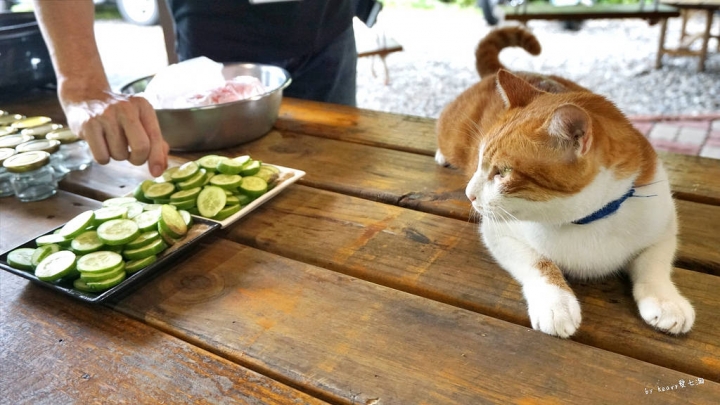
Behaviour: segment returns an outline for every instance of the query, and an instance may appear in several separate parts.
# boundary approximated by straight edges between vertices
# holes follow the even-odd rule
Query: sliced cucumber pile
[[[101,209],[86,211],[76,216],[52,234],[40,236],[35,240],[36,248],[18,248],[7,255],[8,265],[20,270],[31,271],[43,282],[71,282],[74,288],[81,291],[98,293],[118,285],[130,275],[156,262],[159,254],[185,236],[192,225],[192,217],[189,212],[180,210],[169,204],[160,205],[139,203],[134,197],[119,197],[104,201]]]
[[[154,180],[145,180],[134,189],[133,195],[139,202],[171,205],[180,210],[185,210],[192,214],[215,220],[222,220],[240,211],[243,207],[264,194],[275,185],[280,173],[279,168],[251,159],[248,155],[232,158],[216,155],[206,155],[195,161],[191,161],[179,166],[169,168],[159,177]],[[165,228],[163,233],[173,235],[172,229]]]

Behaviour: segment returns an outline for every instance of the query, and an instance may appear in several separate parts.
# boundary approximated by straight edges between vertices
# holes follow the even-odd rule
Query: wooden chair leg
[[[665,51],[665,40],[667,27],[667,23],[668,19],[664,17],[661,21],[660,32],[659,44],[656,59],[655,68],[657,69],[661,68],[662,64],[662,57]]]
[[[705,63],[707,55],[708,45],[709,40],[710,36],[710,32],[712,27],[713,17],[714,10],[705,10],[706,14],[706,24],[704,33],[702,39],[702,45],[699,56],[700,60],[698,66],[698,72],[703,72],[705,69]]]

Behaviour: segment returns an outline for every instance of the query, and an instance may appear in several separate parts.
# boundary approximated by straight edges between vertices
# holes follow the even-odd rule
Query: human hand
[[[104,91],[87,100],[79,101],[64,101],[63,106],[70,129],[87,141],[95,160],[101,164],[107,164],[111,158],[119,161],[126,160],[135,165],[141,165],[147,162],[150,173],[154,176],[160,176],[167,167],[167,161],[169,146],[162,137],[158,121],[154,109],[146,99],[136,96],[126,96]]]

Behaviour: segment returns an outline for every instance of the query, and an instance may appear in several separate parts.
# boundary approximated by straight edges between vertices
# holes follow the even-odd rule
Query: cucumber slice
[[[158,231],[161,236],[161,239],[165,242],[167,246],[172,246],[179,242],[179,239],[176,239],[170,236],[163,228],[164,227],[159,227]]]
[[[127,274],[131,274],[149,266],[157,261],[157,255],[152,255],[141,259],[128,261],[126,265],[125,270]]]
[[[275,166],[267,164],[261,164],[260,170],[266,170],[271,171],[275,173],[280,174],[280,169]]]
[[[226,199],[226,208],[227,206],[236,205],[240,205],[240,201],[238,197],[233,195],[232,196],[228,196]]]
[[[227,157],[216,155],[206,155],[197,160],[198,165],[205,169],[209,172],[215,172],[218,164],[221,160],[229,159]]]
[[[258,197],[262,195],[267,192],[268,186],[267,182],[260,177],[252,176],[243,177],[240,187],[240,191],[244,194],[253,199]]]
[[[159,254],[168,247],[165,241],[161,238],[160,238],[145,246],[135,249],[128,249],[123,252],[123,257],[128,260],[136,260],[145,258],[150,256]]]
[[[239,201],[241,206],[245,206],[252,202],[254,200],[248,196],[244,194],[241,194],[236,196],[237,197]]]
[[[200,167],[196,162],[190,161],[180,166],[171,176],[172,181],[176,182],[180,182],[188,180],[192,177],[199,171]]]
[[[119,253],[103,250],[84,255],[77,260],[77,270],[81,272],[81,274],[86,273],[102,273],[114,269],[119,265],[123,263],[123,258]]]
[[[188,211],[180,209],[178,211],[181,215],[188,228],[189,229],[193,224],[193,220],[192,216],[189,211]]]
[[[151,211],[146,211],[142,213],[133,219],[137,224],[140,230],[144,232],[147,231],[156,230],[157,226],[160,216],[160,210],[162,206],[158,206],[158,208]]]
[[[132,219],[144,211],[144,207],[142,203],[136,202],[132,203],[127,203],[120,206],[127,209],[127,213],[126,218],[128,219]]]
[[[154,204],[147,204],[143,207],[144,211],[149,211],[160,210],[162,204],[156,204],[152,203]]]
[[[251,157],[248,155],[242,155],[244,156],[239,156],[232,159],[234,161],[239,163],[244,166],[245,165],[251,161],[252,161]]]
[[[226,196],[224,191],[222,188],[215,186],[207,186],[199,193],[197,201],[197,207],[200,214],[205,217],[210,218],[214,217],[226,204]]]
[[[182,202],[190,200],[195,200],[199,194],[202,189],[201,187],[194,187],[194,188],[183,190],[173,193],[170,197],[170,202]]]
[[[202,185],[204,186],[209,184],[210,180],[218,173],[212,172],[208,172],[206,176],[205,180]]]
[[[55,234],[44,235],[37,238],[35,242],[37,246],[41,246],[51,244],[57,244],[61,246],[69,246],[71,240],[59,235],[59,233]]]
[[[159,222],[159,226],[165,228],[164,230],[173,238],[179,238],[187,234],[187,226],[181,214],[176,209],[169,206],[163,206],[161,210],[161,216]]]
[[[92,291],[99,292],[107,290],[119,284],[126,279],[126,274],[123,270],[123,272],[113,279],[105,280],[98,282],[86,282],[87,285]]]
[[[44,245],[37,248],[34,252],[32,256],[31,261],[33,267],[37,267],[42,260],[43,260],[48,256],[53,253],[55,253],[61,250],[60,246],[56,244],[47,244],[49,245]]]
[[[113,246],[123,245],[133,240],[139,236],[140,232],[139,226],[135,221],[127,219],[118,219],[108,221],[100,225],[97,229],[97,234],[100,240],[105,244]]]
[[[133,195],[138,201],[150,204],[151,200],[145,197],[145,192],[154,182],[151,180],[144,180],[136,186],[133,192]]]
[[[145,195],[146,198],[152,200],[167,198],[175,191],[175,185],[172,183],[156,183],[147,188]]]
[[[118,265],[106,271],[102,272],[80,272],[80,279],[86,282],[97,282],[105,280],[114,278],[119,274],[126,271],[125,270],[126,265],[125,262],[120,262]]]
[[[128,210],[126,207],[118,206],[109,206],[95,210],[95,216],[93,222],[93,226],[98,226],[105,222],[115,219],[122,219],[127,218]]]
[[[239,205],[228,205],[219,211],[212,219],[220,221],[225,219],[234,214],[240,211],[242,207]]]
[[[172,180],[172,174],[180,168],[178,166],[174,166],[169,168],[165,170],[161,176],[154,179],[155,184],[156,183],[160,183],[171,182]]]
[[[94,292],[82,279],[78,278],[79,279],[74,280],[73,285],[74,288],[80,291],[87,292]]]
[[[124,246],[127,249],[135,249],[143,247],[148,245],[154,241],[160,239],[159,233],[155,230],[152,231],[144,232],[135,239]]]
[[[35,269],[35,276],[40,280],[49,282],[58,280],[70,274],[76,268],[76,256],[73,252],[67,251],[58,251],[47,256]]]
[[[240,173],[243,167],[244,163],[233,159],[224,159],[219,162],[216,169],[218,173],[229,175],[235,175]]]
[[[22,270],[33,270],[32,257],[36,249],[28,248],[21,248],[11,251],[7,256],[7,261],[10,266],[17,269]]]
[[[260,169],[254,176],[259,177],[263,179],[269,184],[274,182],[279,178],[279,174],[276,172],[271,170],[266,166],[261,166]]]
[[[179,210],[186,210],[196,206],[196,201],[197,200],[193,199],[192,200],[177,202],[172,202],[172,200],[169,204]]]
[[[235,189],[240,186],[242,178],[241,176],[237,175],[217,174],[210,180],[210,184],[216,186],[220,187],[227,190],[231,190]]]
[[[82,213],[78,215],[65,224],[62,228],[58,235],[62,236],[67,239],[72,239],[86,230],[86,228],[93,224],[94,216],[95,216],[94,211],[90,210]]]
[[[251,161],[246,164],[245,164],[240,173],[241,176],[251,176],[258,172],[260,168],[261,164],[261,162],[256,160],[251,160]]]
[[[90,230],[92,231],[87,231],[79,235],[74,239],[71,242],[70,246],[76,253],[83,254],[91,253],[100,249],[104,244],[99,238],[96,230]]]
[[[181,190],[186,190],[191,189],[197,187],[201,187],[205,182],[207,177],[206,170],[201,168],[196,174],[187,180],[180,182],[176,183],[176,187]]]
[[[103,207],[120,206],[128,203],[137,202],[137,199],[134,197],[114,197],[116,198],[111,198],[106,200],[102,202]]]

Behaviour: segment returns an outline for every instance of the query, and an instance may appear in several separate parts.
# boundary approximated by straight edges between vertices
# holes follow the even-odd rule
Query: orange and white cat
[[[633,284],[633,294],[643,319],[657,329],[675,334],[689,332],[696,316],[691,304],[680,294],[670,279],[676,246],[677,220],[667,174],[651,145],[610,101],[566,79],[524,72],[510,73],[498,60],[499,51],[508,46],[520,46],[533,55],[540,54],[540,44],[531,33],[519,27],[506,27],[490,32],[479,44],[476,52],[477,68],[482,80],[464,92],[444,109],[437,124],[438,146],[436,162],[465,170],[469,180],[465,191],[474,209],[482,215],[480,230],[484,242],[494,257],[522,286],[533,328],[552,335],[568,337],[575,333],[581,322],[581,306],[563,276],[584,279],[607,276],[626,269]]]

